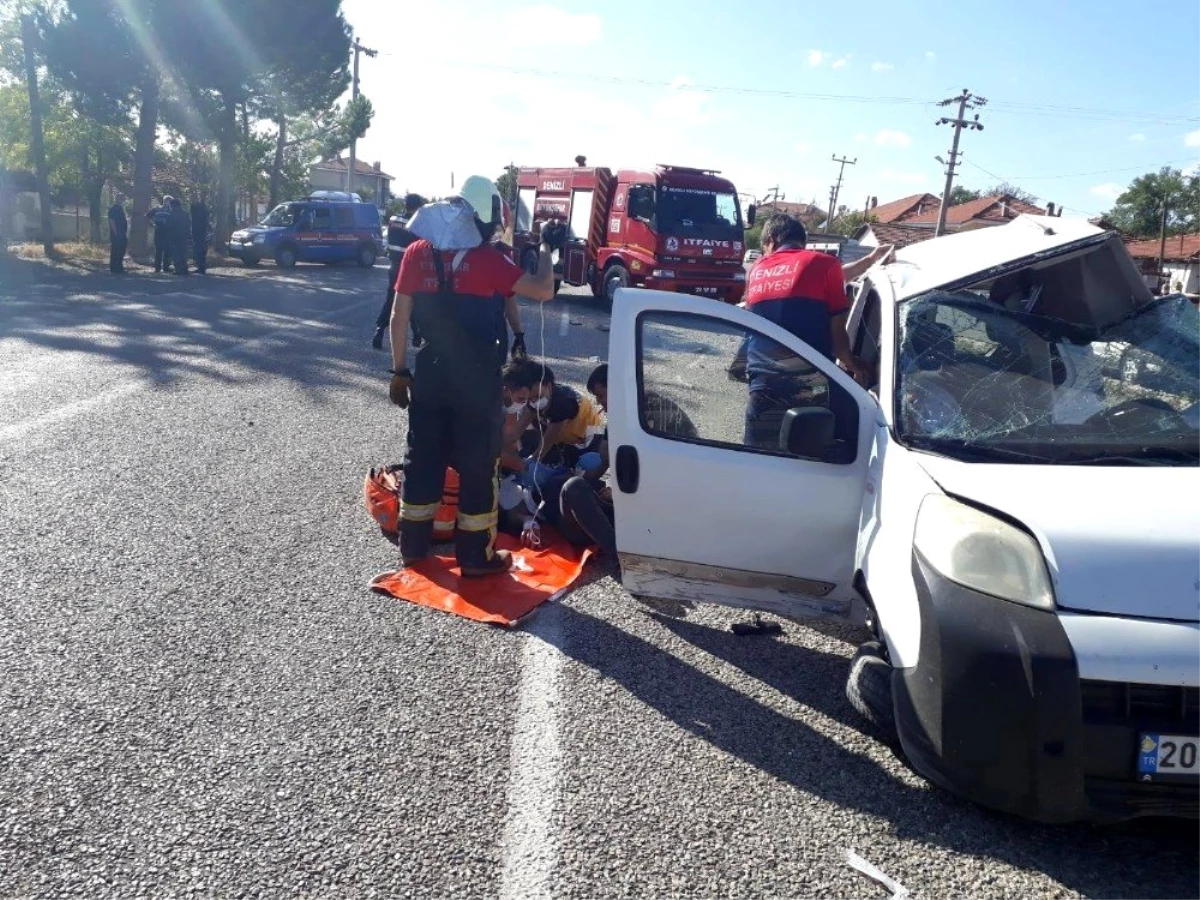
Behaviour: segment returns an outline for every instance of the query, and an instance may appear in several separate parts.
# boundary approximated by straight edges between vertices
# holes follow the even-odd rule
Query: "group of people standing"
[[[159,205],[148,211],[146,217],[153,229],[155,272],[170,272],[173,268],[176,275],[188,275],[188,247],[190,239],[196,270],[201,274],[206,274],[210,216],[207,206],[199,199],[190,205],[190,213],[184,210],[181,198],[165,195]],[[118,194],[108,213],[111,240],[110,271],[115,274],[125,273],[124,260],[127,252],[129,223],[124,207],[124,198]]]

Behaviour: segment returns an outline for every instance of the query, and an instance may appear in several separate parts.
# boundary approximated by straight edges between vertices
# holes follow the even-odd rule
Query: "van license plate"
[[[1169,777],[1195,778],[1200,776],[1200,737],[1154,733],[1144,733],[1140,735],[1138,751],[1138,774],[1143,781]]]

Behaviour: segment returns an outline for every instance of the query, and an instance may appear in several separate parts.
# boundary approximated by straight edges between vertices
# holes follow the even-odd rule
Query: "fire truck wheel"
[[[615,293],[618,289],[629,285],[629,272],[620,264],[615,264],[606,269],[603,277],[604,297],[605,301],[611,306],[615,298]]]

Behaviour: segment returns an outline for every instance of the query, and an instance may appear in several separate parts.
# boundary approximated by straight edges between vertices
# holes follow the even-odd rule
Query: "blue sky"
[[[383,4],[374,0],[343,0],[347,18],[361,40],[381,55],[361,60],[361,87],[375,105],[376,120],[358,152],[396,177],[393,190],[448,193],[451,173],[497,175],[509,160],[521,165],[571,165],[576,153],[613,168],[669,163],[721,169],[744,191],[761,197],[776,183],[788,200],[826,202],[838,168],[831,155],[858,158],[845,172],[840,202],[859,209],[872,194],[882,203],[922,190],[939,193],[952,132],[934,120],[952,111],[936,104],[966,88],[990,102],[979,111],[983,132],[964,132],[958,183],[982,189],[1003,179],[1067,208],[1067,215],[1097,215],[1137,175],[1167,163],[1185,169],[1200,162],[1200,6],[1195,0],[991,2],[734,3],[618,0],[601,3],[444,2]]]

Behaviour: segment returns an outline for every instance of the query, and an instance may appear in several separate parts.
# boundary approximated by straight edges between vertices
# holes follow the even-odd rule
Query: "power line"
[[[1003,177],[982,168],[970,160],[964,160],[969,164],[994,177],[999,178],[1003,181],[1015,182],[1019,180],[1024,181],[1060,179],[1136,171],[1144,172],[1182,162],[1194,162],[1193,158],[1188,157],[1163,161],[1157,165],[1149,165],[1135,166],[1102,170],[1095,170],[1088,172],[1066,173],[1047,175],[1028,175]]]
[[[690,84],[643,78],[575,73],[523,67],[465,63],[429,60],[432,64],[452,68],[465,68],[547,79],[578,81],[603,84],[648,87],[662,87],[701,93],[742,95],[827,102],[842,102],[885,105],[928,105],[928,99],[889,95],[863,95],[822,93],[711,84]],[[1040,104],[1026,104],[998,101],[991,105],[995,110],[1029,115],[1092,119],[1097,118],[1157,124],[1185,124],[1200,122],[1200,116],[1173,116],[1137,111],[1113,110],[1073,106],[1059,106]]]
[[[965,162],[987,175],[998,180],[999,183],[1012,183],[1017,179],[1006,178],[995,173],[983,167],[964,157],[960,157]],[[1103,214],[1099,211],[1093,210],[1086,210],[1064,205],[1060,203],[1057,208],[1083,214],[1090,218]],[[1035,198],[1044,203],[1048,202],[1045,196],[1038,194]]]

